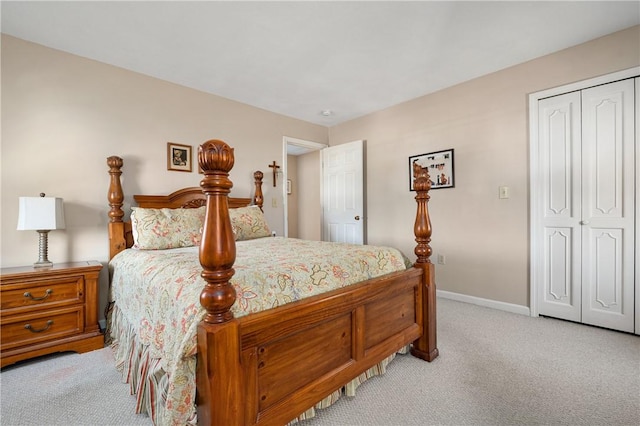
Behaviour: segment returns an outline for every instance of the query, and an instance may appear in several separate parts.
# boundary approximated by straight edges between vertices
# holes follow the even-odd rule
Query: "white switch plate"
[[[500,186],[499,189],[499,198],[502,199],[508,199],[510,191],[508,186]]]

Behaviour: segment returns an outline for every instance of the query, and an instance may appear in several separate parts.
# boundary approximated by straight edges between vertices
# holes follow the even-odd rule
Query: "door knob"
[[[589,223],[589,221],[585,221],[583,220],[578,223],[581,225],[588,225]]]
[[[360,219],[360,216],[355,216],[354,220],[355,219],[357,221],[361,220]]]

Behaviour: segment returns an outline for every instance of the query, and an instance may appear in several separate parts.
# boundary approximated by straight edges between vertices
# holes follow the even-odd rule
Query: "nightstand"
[[[98,323],[98,277],[103,265],[95,261],[88,262],[58,263],[49,268],[20,267],[4,268],[0,269],[0,368],[18,361],[42,355],[64,351],[87,352],[104,347],[104,338]]]

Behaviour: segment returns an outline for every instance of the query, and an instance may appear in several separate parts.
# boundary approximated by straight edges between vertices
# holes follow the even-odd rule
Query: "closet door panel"
[[[580,321],[581,315],[580,309],[581,303],[581,295],[580,288],[575,286],[576,273],[580,273],[579,268],[575,268],[572,259],[579,255],[579,244],[576,245],[574,229],[567,227],[545,227],[544,262],[544,292],[541,299],[541,304],[544,309],[541,314],[574,321]],[[577,245],[578,253],[574,252]]]
[[[540,173],[543,198],[542,206],[543,240],[540,245],[544,251],[541,278],[543,282],[538,286],[539,314],[580,322],[581,311],[581,293],[580,288],[581,276],[580,259],[581,255],[580,208],[581,187],[580,148],[581,133],[580,120],[580,92],[574,92],[539,101]]]
[[[624,331],[634,331],[634,220],[635,200],[634,82],[630,79],[584,90],[582,96],[583,127],[582,132],[582,236],[583,243],[582,276],[582,322]]]
[[[591,292],[591,297],[585,301],[588,305],[586,310],[609,312],[619,315],[623,314],[622,288],[620,284],[622,280],[623,262],[623,234],[622,230],[606,229],[599,229],[591,227],[586,231],[585,245],[589,251],[584,254],[594,262],[585,265],[586,273],[590,278]]]

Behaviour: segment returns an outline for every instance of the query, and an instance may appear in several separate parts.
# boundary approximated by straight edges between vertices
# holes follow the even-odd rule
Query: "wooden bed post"
[[[199,164],[205,175],[200,185],[206,197],[206,216],[200,248],[199,260],[203,268],[202,276],[206,282],[200,297],[201,304],[208,312],[198,327],[197,370],[197,398],[198,424],[203,425],[243,425],[244,404],[243,381],[240,357],[239,326],[230,309],[235,301],[236,293],[229,281],[234,274],[233,264],[236,256],[235,238],[232,230],[228,208],[228,197],[232,184],[228,176],[234,164],[233,149],[221,140],[210,140],[200,146],[198,152]]]
[[[430,197],[428,193],[431,188],[431,182],[427,171],[423,169],[415,178],[414,185],[417,194],[415,198],[417,203],[417,208],[414,232],[417,245],[414,251],[418,259],[414,266],[423,270],[423,276],[422,285],[419,289],[418,300],[419,308],[417,309],[418,321],[423,327],[422,336],[414,342],[411,351],[412,355],[430,362],[438,356],[436,333],[436,300],[435,267],[430,260],[432,250],[429,244],[431,240],[432,231],[428,208],[428,201]]]
[[[254,200],[255,204],[260,207],[261,210],[263,210],[263,201],[264,201],[262,189],[263,172],[257,170],[254,174],[255,193]]]
[[[110,220],[108,227],[110,246],[110,254],[109,259],[111,259],[118,253],[126,248],[126,240],[123,220],[124,212],[122,209],[124,196],[120,178],[122,171],[123,162],[122,158],[115,156],[111,156],[107,158],[107,164],[109,168],[110,181],[108,193],[108,200],[110,207],[108,214]]]

